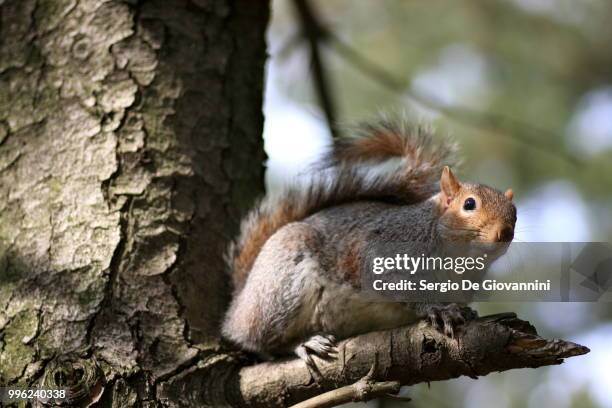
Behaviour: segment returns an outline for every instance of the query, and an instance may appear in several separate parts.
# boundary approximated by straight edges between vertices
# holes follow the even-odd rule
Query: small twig
[[[367,401],[380,396],[399,393],[400,387],[400,383],[396,381],[377,382],[372,379],[372,369],[368,374],[355,383],[321,394],[305,401],[299,403],[292,406],[292,408],[323,408],[332,407],[349,402]]]
[[[376,371],[378,367],[378,355],[375,351],[374,356],[374,360],[367,374],[359,380],[354,383],[319,395],[294,405],[290,408],[320,408],[331,407],[349,402],[367,401],[380,396],[391,396],[398,393],[400,389],[400,383],[396,381],[382,382],[377,382],[374,380]]]
[[[302,28],[302,32],[309,45],[312,65],[315,90],[326,119],[332,137],[338,137],[338,130],[336,124],[336,110],[329,84],[328,75],[321,52],[320,47],[323,42],[326,31],[322,27],[311,6],[307,0],[294,0],[295,6],[299,16]]]

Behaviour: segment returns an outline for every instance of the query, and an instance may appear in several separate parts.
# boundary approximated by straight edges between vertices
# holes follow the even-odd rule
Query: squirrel
[[[458,304],[377,302],[367,299],[360,290],[363,256],[369,246],[401,239],[423,243],[426,252],[431,253],[453,243],[510,243],[513,239],[516,216],[512,190],[501,192],[485,185],[460,182],[448,166],[457,152],[453,143],[435,143],[429,131],[402,123],[382,122],[365,126],[357,137],[335,139],[319,170],[327,169],[334,173],[321,171],[305,189],[292,188],[275,197],[264,198],[243,220],[238,238],[231,246],[227,257],[234,287],[233,298],[222,324],[222,335],[246,350],[265,358],[294,353],[311,368],[316,368],[311,355],[332,359],[336,352],[336,340],[372,331],[399,327],[424,319],[450,337],[476,313]],[[394,159],[401,159],[395,169],[376,175],[366,171],[367,164],[381,164]]]

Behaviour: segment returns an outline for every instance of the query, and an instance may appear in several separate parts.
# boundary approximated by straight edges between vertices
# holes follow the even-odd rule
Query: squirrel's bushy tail
[[[377,200],[409,204],[424,200],[437,192],[439,177],[444,166],[449,165],[456,147],[451,143],[435,143],[427,129],[419,127],[411,127],[403,123],[381,122],[373,125],[367,125],[360,128],[358,137],[346,138],[336,140],[322,163],[321,171],[317,171],[305,189],[291,188],[276,196],[264,198],[243,220],[238,238],[230,247],[227,260],[231,270],[235,291],[241,290],[260,250],[270,236],[284,225],[301,220],[325,208],[349,202],[364,200]],[[372,175],[363,169],[367,163],[382,163],[393,158],[401,159],[401,165],[381,175]]]
[[[383,120],[372,124],[365,124],[356,129],[357,137],[341,138],[334,140],[332,147],[324,159],[323,166],[330,167],[344,165],[360,165],[368,162],[373,163],[380,163],[393,158],[399,158],[405,161],[397,171],[404,172],[405,181],[417,181],[426,183],[433,181],[437,182],[444,165],[456,165],[456,145],[448,140],[435,142],[430,127],[413,126],[404,121]],[[434,180],[429,179],[434,176]]]

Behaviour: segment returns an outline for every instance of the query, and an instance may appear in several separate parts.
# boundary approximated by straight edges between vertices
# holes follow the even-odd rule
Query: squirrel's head
[[[516,221],[516,208],[512,202],[513,192],[509,189],[503,193],[485,185],[465,183],[459,181],[448,167],[444,167],[440,181],[440,192],[437,197],[440,216],[438,226],[440,235],[448,242],[461,242],[510,243],[514,236],[514,229]]]

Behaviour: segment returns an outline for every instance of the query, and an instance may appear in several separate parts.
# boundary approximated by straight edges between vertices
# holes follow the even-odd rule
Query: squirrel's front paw
[[[464,325],[466,321],[477,317],[477,313],[468,307],[461,307],[454,303],[446,305],[427,305],[425,309],[425,317],[434,328],[439,331],[452,338],[454,338],[460,327]]]

